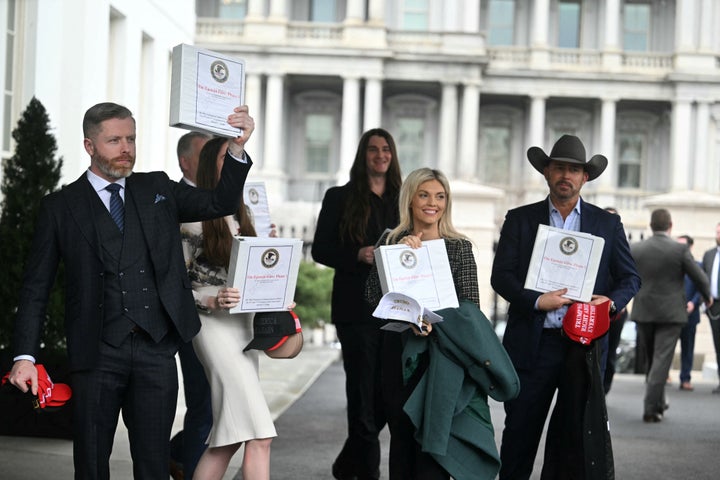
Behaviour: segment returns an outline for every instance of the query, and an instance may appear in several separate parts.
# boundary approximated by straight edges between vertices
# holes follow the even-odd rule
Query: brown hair
[[[365,231],[370,215],[370,189],[368,178],[366,153],[371,136],[380,136],[386,140],[390,149],[392,158],[386,176],[386,192],[393,198],[397,198],[402,180],[395,141],[389,132],[381,128],[375,128],[365,132],[360,139],[353,164],[350,171],[349,194],[346,200],[343,214],[340,220],[339,231],[341,242],[348,243],[362,244],[365,240]]]
[[[235,215],[240,225],[240,232],[231,232],[224,218],[222,217],[202,222],[203,252],[209,263],[218,266],[228,267],[232,245],[232,238],[234,234],[238,233],[244,236],[257,236],[250,214],[242,199],[242,192],[241,195],[239,208]],[[219,137],[209,140],[200,151],[197,175],[197,188],[214,189],[219,180],[220,174],[217,168],[217,157],[221,149],[227,142],[226,138]]]

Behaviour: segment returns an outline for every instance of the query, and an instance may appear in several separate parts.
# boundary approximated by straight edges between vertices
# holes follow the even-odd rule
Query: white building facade
[[[397,141],[403,173],[424,165],[443,170],[452,180],[457,205],[454,222],[475,240],[483,304],[489,309],[493,302],[489,279],[493,244],[508,208],[543,198],[548,191],[543,178],[530,166],[524,153],[533,144],[548,150],[563,133],[577,134],[584,142],[589,156],[601,152],[609,158],[609,168],[599,179],[583,187],[584,199],[602,206],[616,206],[633,241],[647,235],[650,209],[665,206],[673,213],[675,234],[687,233],[696,238],[695,256],[713,244],[715,226],[720,220],[720,44],[720,2],[700,0],[197,0],[197,46],[244,58],[247,70],[246,100],[258,123],[253,143],[257,167],[253,175],[268,182],[274,216],[295,235],[311,239],[321,198],[328,187],[346,181],[361,132],[379,125],[389,130]]]
[[[6,34],[0,37],[0,78],[3,83],[3,94],[0,100],[0,149],[3,160],[13,155],[14,145],[11,134],[20,116],[33,96],[37,97],[47,110],[58,147],[58,155],[64,159],[62,183],[74,181],[89,165],[90,161],[83,147],[82,118],[88,108],[99,102],[112,101],[125,105],[133,112],[137,122],[138,141],[137,170],[166,170],[179,179],[174,143],[184,131],[168,128],[170,92],[171,52],[176,43],[193,43],[196,21],[194,0],[0,0],[0,26]]]
[[[100,101],[115,101],[131,108],[138,121],[138,170],[165,170],[173,179],[180,176],[174,151],[181,130],[168,127],[171,50],[175,44],[187,43],[244,59],[247,72],[245,98],[257,125],[248,149],[256,163],[250,177],[267,183],[272,216],[283,234],[311,241],[322,196],[328,187],[346,182],[361,132],[380,125],[395,136],[404,174],[422,165],[440,169],[451,178],[455,203],[453,223],[475,241],[483,309],[490,315],[496,304],[489,281],[493,249],[506,209],[543,198],[548,190],[541,175],[530,166],[524,153],[533,145],[549,151],[557,137],[568,132],[582,138],[589,156],[600,152],[610,159],[606,173],[582,189],[585,200],[618,209],[633,242],[648,234],[649,211],[662,205],[673,213],[675,235],[687,233],[696,238],[695,256],[714,244],[715,225],[720,221],[720,33],[720,2],[711,0],[43,0],[0,0],[0,25],[6,25],[6,35],[0,39],[0,81],[4,81],[4,95],[0,98],[2,158],[12,155],[10,132],[33,94],[47,107],[64,162],[63,183],[77,178],[89,163],[82,146],[81,118],[86,108]]]

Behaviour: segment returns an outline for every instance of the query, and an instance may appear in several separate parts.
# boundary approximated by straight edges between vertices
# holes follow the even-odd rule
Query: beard
[[[92,158],[93,163],[97,166],[100,171],[107,176],[116,180],[122,178],[130,177],[136,159],[133,156],[127,155],[111,159],[100,154],[96,153]],[[129,167],[124,167],[114,166],[114,160],[123,160],[131,162]]]

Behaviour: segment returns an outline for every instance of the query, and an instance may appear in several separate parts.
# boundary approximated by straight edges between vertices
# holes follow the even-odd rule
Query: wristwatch
[[[617,308],[614,301],[611,301],[609,310],[609,314],[610,316],[614,316],[617,312]]]

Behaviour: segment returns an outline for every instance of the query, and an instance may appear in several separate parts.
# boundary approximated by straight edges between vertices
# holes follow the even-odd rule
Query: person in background
[[[614,375],[617,369],[617,351],[624,326],[628,316],[627,308],[623,308],[611,322],[607,336],[607,346],[605,350],[606,359],[603,380],[604,390],[605,394],[609,393],[612,383]],[[619,214],[614,207],[606,207],[605,211],[615,214]]]
[[[708,279],[692,256],[688,247],[670,238],[672,227],[672,219],[669,211],[661,208],[652,211],[650,222],[652,236],[630,247],[642,280],[642,287],[634,299],[632,319],[637,325],[639,340],[646,346],[648,371],[646,377],[646,386],[643,404],[643,421],[647,423],[657,423],[662,421],[669,405],[666,400],[665,387],[679,336],[682,329],[687,323],[688,317],[684,286],[685,275],[688,275],[698,288],[708,305],[712,304]]]
[[[253,313],[230,314],[228,310],[240,302],[240,290],[226,286],[233,235],[256,236],[247,207],[242,202],[234,215],[203,222],[183,223],[180,227],[185,259],[202,328],[193,339],[194,350],[203,367],[210,386],[213,424],[207,441],[209,445],[198,462],[193,478],[200,480],[222,479],[233,456],[243,444],[242,477],[247,480],[268,480],[270,476],[270,446],[276,432],[270,411],[260,385],[258,350],[242,350],[253,338]],[[201,151],[197,175],[197,188],[211,189],[220,181],[228,140],[224,138],[216,138],[207,142]],[[242,190],[235,193],[242,199]]]
[[[587,233],[604,238],[604,244],[590,304],[597,305],[610,301],[609,315],[613,316],[625,307],[639,289],[640,282],[620,217],[584,201],[580,195],[582,187],[602,174],[608,164],[606,156],[596,154],[587,162],[585,148],[578,136],[564,135],[556,141],[549,156],[539,147],[532,147],[526,152],[531,165],[545,177],[550,195],[543,201],[508,210],[502,227],[492,268],[491,283],[496,292],[509,302],[508,319],[503,341],[520,379],[521,389],[517,399],[505,402],[505,426],[502,437],[500,480],[529,479],[550,406],[557,390],[557,400],[548,426],[542,478],[611,478],[614,470],[600,367],[600,346],[597,340],[586,346],[572,341],[562,333],[562,321],[572,300],[566,297],[567,287],[542,293],[524,287],[539,225]]]
[[[485,377],[504,374],[517,385],[517,377],[489,322],[479,310],[479,291],[476,265],[470,240],[455,229],[452,223],[452,200],[448,179],[438,170],[421,168],[409,173],[400,191],[400,224],[381,238],[380,244],[404,244],[413,249],[421,248],[423,241],[444,239],[454,286],[461,307],[438,310],[444,321],[434,324],[424,323],[422,331],[414,327],[401,333],[386,331],[383,343],[382,388],[390,434],[389,476],[391,480],[409,479],[446,480],[452,475],[458,479],[471,470],[474,478],[495,478],[499,463],[487,400],[490,385],[483,382],[472,383],[473,395],[434,395],[426,392],[459,391],[459,384],[466,386],[464,371],[464,366],[455,359],[467,355],[474,359],[470,363],[485,364]],[[366,285],[366,299],[374,309],[379,303],[383,294],[376,265],[371,272]],[[465,434],[462,438],[462,450],[453,440],[454,428],[460,428]],[[432,341],[416,343],[412,340],[431,336]],[[504,383],[493,383],[498,392],[505,390]],[[445,352],[450,352],[451,364],[445,362]],[[505,359],[506,372],[497,372]],[[457,461],[458,455],[462,457],[461,466]],[[441,350],[435,350],[434,345],[441,345]],[[376,329],[383,324],[378,319]],[[490,452],[482,448],[491,445]],[[465,397],[461,403],[457,397]]]
[[[213,138],[212,135],[196,131],[190,131],[180,137],[178,141],[176,151],[179,167],[182,171],[183,177],[180,181],[192,186],[196,186],[196,178],[199,161],[199,155],[201,150],[207,141]]]
[[[186,409],[182,430],[175,434],[171,440],[170,473],[174,480],[192,479],[195,467],[206,447],[206,442],[212,423],[212,414],[210,396],[210,388],[201,365],[192,347],[192,342],[187,342],[181,345],[178,352],[181,366],[183,381],[183,387]],[[200,152],[205,144],[213,136],[201,132],[191,131],[180,137],[177,144],[177,155],[179,166],[183,174],[180,182],[195,187]]]
[[[347,184],[330,188],[325,194],[318,219],[312,247],[312,256],[315,261],[334,269],[331,315],[341,345],[346,381],[348,436],[332,467],[332,475],[337,479],[377,479],[379,475],[380,451],[379,433],[386,423],[379,392],[380,370],[381,332],[364,297],[365,284],[374,260],[375,245],[385,230],[398,225],[398,198],[401,182],[401,174],[395,141],[388,131],[378,128],[366,131],[360,139]]]
[[[680,358],[681,362],[680,375],[680,382],[679,389],[685,391],[694,391],[691,381],[691,373],[693,366],[695,339],[697,326],[700,320],[700,306],[702,302],[700,291],[690,277],[686,274],[684,280],[685,294],[688,319],[687,323],[682,329],[680,335],[680,343],[681,351]],[[694,239],[688,235],[682,235],[678,237],[678,242],[685,244],[692,253],[692,247],[694,243]]]
[[[716,246],[706,251],[703,256],[702,267],[707,276],[710,281],[711,293],[713,297],[713,305],[706,310],[710,324],[716,356],[716,363],[718,366],[718,375],[720,379],[720,300],[720,270],[720,222],[716,226],[715,239],[716,237]],[[720,394],[720,385],[712,390],[712,394]]]
[[[40,343],[49,293],[61,260],[65,267],[65,325],[73,395],[73,457],[76,478],[110,478],[109,460],[120,413],[128,430],[134,478],[152,480],[169,478],[170,436],[177,404],[178,376],[175,356],[180,345],[193,339],[200,327],[183,258],[178,223],[213,219],[233,212],[240,202],[237,192],[241,191],[252,163],[243,148],[255,128],[247,106],[236,107],[226,121],[242,133],[230,141],[221,181],[214,190],[198,190],[170,180],[164,172],[133,173],[136,156],[136,125],[129,108],[105,101],[88,109],[83,120],[84,147],[90,158],[90,167],[77,181],[43,198],[21,292],[13,339],[14,363],[8,380],[22,391],[37,393],[37,370],[34,363]]]

